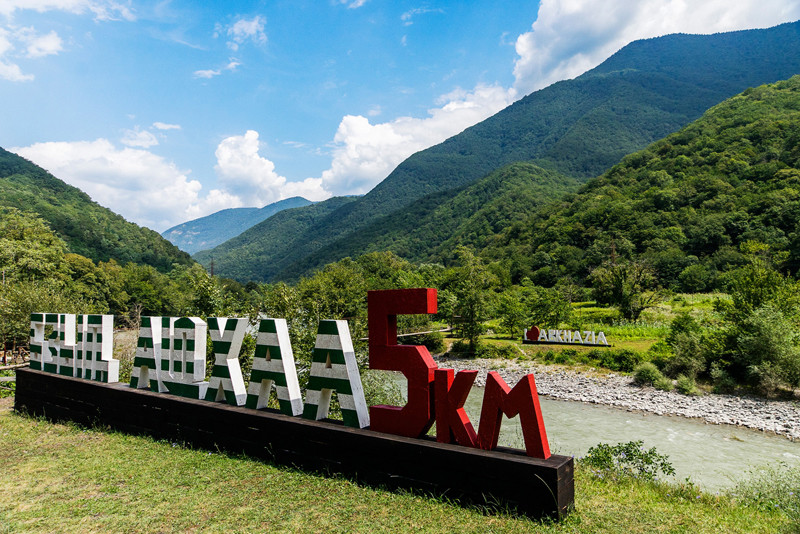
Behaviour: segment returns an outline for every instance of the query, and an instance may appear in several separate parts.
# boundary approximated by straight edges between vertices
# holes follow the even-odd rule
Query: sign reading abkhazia
[[[407,403],[403,406],[367,406],[350,333],[346,320],[324,320],[320,322],[303,403],[286,320],[266,317],[259,321],[254,360],[246,389],[238,357],[247,326],[247,319],[211,317],[207,323],[196,317],[142,317],[129,387],[258,410],[265,409],[274,386],[282,414],[316,420],[327,418],[333,391],[337,394],[345,426],[416,438],[424,436],[435,422],[437,441],[490,450],[497,447],[502,417],[520,416],[527,456],[548,459],[550,452],[533,374],[527,376],[511,389],[495,371],[488,374],[479,427],[476,432],[463,407],[478,371],[439,370],[426,347],[397,345],[397,315],[437,313],[436,289],[368,291],[369,368],[402,372],[408,383]],[[119,362],[113,358],[113,317],[109,315],[31,314],[31,369],[109,383],[118,381]],[[206,382],[206,336],[211,340],[215,364]],[[597,339],[606,341],[601,331]]]
[[[528,344],[557,344],[610,347],[604,332],[574,330],[568,329],[542,329],[537,326],[524,330],[523,343]]]

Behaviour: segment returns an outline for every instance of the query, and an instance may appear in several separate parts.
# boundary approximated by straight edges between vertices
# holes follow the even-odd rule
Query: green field
[[[11,411],[11,399],[0,400],[0,495],[0,532],[353,532],[779,532],[794,529],[788,514],[737,504],[727,497],[698,493],[694,487],[647,483],[634,480],[611,481],[594,476],[578,461],[576,472],[576,509],[561,523],[542,523],[496,511],[466,508],[418,494],[392,492],[360,486],[343,478],[329,478],[242,457],[185,448],[179,444],[22,417]]]

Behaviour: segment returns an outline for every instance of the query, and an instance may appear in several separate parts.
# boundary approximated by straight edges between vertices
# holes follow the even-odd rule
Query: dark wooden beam
[[[15,411],[59,421],[73,421],[79,424],[107,426],[120,431],[187,443],[195,447],[233,452],[309,470],[343,475],[370,486],[411,489],[445,497],[467,505],[490,506],[498,505],[528,516],[560,518],[572,508],[574,500],[573,458],[554,455],[546,460],[532,458],[514,449],[483,450],[436,442],[431,439],[414,439],[344,426],[336,421],[313,421],[287,416],[271,410],[255,410],[130,388],[122,384],[106,384],[27,369],[17,369]]]

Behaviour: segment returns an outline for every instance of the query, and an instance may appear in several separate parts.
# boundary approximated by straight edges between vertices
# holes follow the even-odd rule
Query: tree
[[[657,287],[655,273],[651,266],[642,260],[634,260],[622,262],[615,261],[607,262],[592,271],[590,277],[595,298],[600,303],[616,306],[625,320],[637,321],[644,310],[651,307],[663,298],[663,292]]]
[[[467,340],[469,344],[469,352],[475,355],[478,344],[478,338],[484,331],[483,323],[488,317],[494,298],[493,290],[497,285],[496,277],[480,258],[475,255],[472,249],[460,245],[456,250],[458,266],[451,269],[446,288],[456,296],[455,314],[459,317],[458,330],[463,339]]]
[[[510,338],[514,338],[520,334],[529,316],[529,310],[522,301],[522,293],[517,289],[511,289],[506,291],[500,296],[497,311],[500,318],[501,327],[506,331]]]

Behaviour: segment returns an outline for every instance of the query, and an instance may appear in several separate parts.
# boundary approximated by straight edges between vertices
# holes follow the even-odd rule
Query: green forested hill
[[[306,244],[298,244],[286,236],[302,235],[318,221],[331,213],[356,201],[358,197],[334,197],[325,201],[298,208],[283,210],[249,229],[240,235],[210,250],[201,251],[194,255],[194,259],[208,267],[213,260],[215,274],[244,281],[255,280],[269,280],[286,265],[287,257],[294,246],[302,246],[314,247],[314,237]],[[317,236],[321,240],[325,236]]]
[[[37,214],[66,242],[71,252],[99,261],[114,259],[121,263],[132,262],[151,265],[163,271],[170,269],[173,264],[192,264],[191,258],[152,230],[130,223],[120,216],[92,201],[88,195],[56,178],[43,169],[17,155],[0,148],[0,207],[12,207]]]
[[[778,259],[785,253],[784,267],[795,273],[800,269],[800,75],[789,80],[751,89],[710,109],[701,119],[643,150],[628,156],[602,176],[587,183],[580,191],[562,201],[539,209],[525,220],[511,225],[485,252],[488,257],[507,260],[516,279],[529,275],[536,283],[551,284],[565,276],[583,280],[591,269],[611,257],[643,259],[652,264],[662,283],[687,291],[702,291],[719,287],[719,274],[745,262],[738,247],[747,240],[768,244]]]
[[[507,227],[520,220],[525,220],[534,208],[560,197],[579,186],[580,182],[553,171],[545,170],[531,163],[518,162],[507,166],[473,183],[458,189],[429,195],[403,209],[377,220],[362,230],[328,245],[305,259],[310,265],[333,262],[344,256],[355,257],[365,253],[388,250],[412,262],[446,262],[452,258],[454,249],[461,244],[481,250],[490,243]],[[278,273],[279,278],[292,278],[291,273]]]
[[[375,235],[377,221],[409,206],[429,202],[422,197],[460,188],[508,164],[518,161],[531,161],[544,168],[584,180],[602,173],[626,154],[642,148],[696,119],[708,108],[748,87],[784,79],[800,72],[800,21],[765,30],[751,30],[704,36],[673,35],[631,43],[601,65],[573,80],[563,81],[533,93],[491,117],[440,144],[409,157],[382,182],[360,200],[350,203],[315,222],[300,234],[283,235],[286,246],[263,258],[268,264],[279,260],[284,267],[266,279],[292,279],[337,258],[335,243],[363,239],[360,235],[368,226]],[[220,274],[230,277],[231,273],[221,269]]]
[[[180,224],[162,232],[162,236],[186,252],[193,254],[201,250],[210,249],[238,235],[262,221],[283,210],[308,205],[312,202],[300,197],[292,197],[268,205],[261,208],[232,208],[219,211],[210,215]]]

